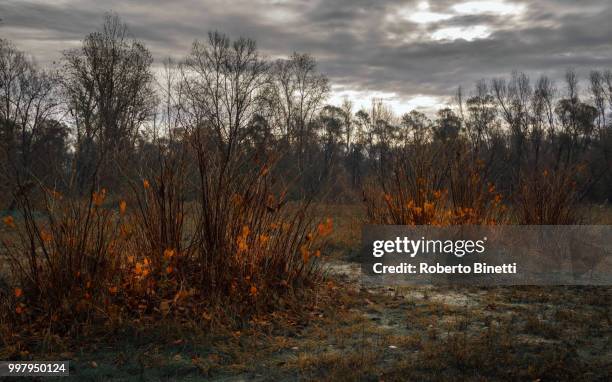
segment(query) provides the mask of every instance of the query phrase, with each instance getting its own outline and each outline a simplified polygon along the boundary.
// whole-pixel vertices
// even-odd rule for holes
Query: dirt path
[[[606,380],[612,373],[612,333],[610,327],[610,288],[525,288],[462,288],[428,286],[410,287],[385,287],[361,282],[359,264],[337,261],[328,267],[349,292],[350,298],[339,302],[333,319],[313,321],[299,337],[290,342],[286,348],[269,356],[260,367],[234,377],[219,377],[218,381],[259,379],[264,380],[293,380],[297,378],[309,380],[395,380],[416,379],[421,380],[544,379],[567,380]]]

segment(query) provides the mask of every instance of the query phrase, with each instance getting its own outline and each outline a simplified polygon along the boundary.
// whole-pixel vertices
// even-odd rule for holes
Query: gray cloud
[[[227,1],[216,0],[142,1],[100,1],[88,0],[25,1],[9,0],[0,5],[0,36],[11,39],[45,65],[59,58],[61,50],[77,46],[79,41],[101,23],[104,12],[111,10],[119,13],[128,24],[133,34],[148,45],[158,62],[166,56],[181,57],[186,54],[195,38],[205,38],[207,31],[217,29],[234,37],[247,36],[255,39],[264,53],[272,57],[287,55],[294,51],[308,51],[318,58],[320,69],[327,74],[336,88],[365,92],[395,93],[400,100],[408,100],[416,95],[449,96],[458,85],[469,86],[479,79],[505,75],[516,69],[534,75],[542,72],[558,78],[569,66],[575,68],[585,76],[589,69],[612,67],[612,4],[607,0],[572,1],[554,0],[486,0],[490,7],[481,12],[459,13],[453,6],[475,0],[457,1],[429,1],[428,7],[421,1],[377,1],[355,0],[324,1],[290,0],[253,0]],[[418,12],[425,13],[420,19],[416,18]],[[423,23],[424,17],[433,19]]]

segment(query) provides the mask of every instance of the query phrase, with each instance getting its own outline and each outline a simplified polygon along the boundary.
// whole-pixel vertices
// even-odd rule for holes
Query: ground
[[[102,381],[111,379],[131,381],[202,380],[222,381],[363,380],[383,381],[420,380],[564,380],[607,381],[612,379],[612,287],[507,287],[487,288],[465,287],[386,287],[364,284],[359,275],[359,266],[351,261],[359,239],[362,216],[361,211],[350,206],[321,207],[321,213],[332,211],[336,230],[325,259],[331,281],[321,290],[319,300],[298,315],[281,312],[255,321],[240,330],[216,329],[211,332],[197,322],[181,324],[166,322],[143,326],[150,329],[129,329],[93,336],[96,340],[78,341],[78,346],[44,337],[40,355],[48,359],[72,359],[72,379]]]

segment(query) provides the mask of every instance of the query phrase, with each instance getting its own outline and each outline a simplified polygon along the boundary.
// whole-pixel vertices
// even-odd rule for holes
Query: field
[[[362,284],[359,275],[359,265],[350,261],[358,246],[363,213],[360,207],[352,205],[326,205],[317,207],[317,214],[333,217],[335,231],[323,256],[329,278],[312,301],[256,318],[242,328],[215,325],[214,329],[198,320],[177,323],[172,320],[137,322],[119,327],[95,328],[84,338],[60,338],[52,335],[35,339],[35,345],[28,350],[3,349],[0,358],[71,359],[71,379],[101,381],[112,377],[116,380],[211,380],[215,381],[268,380],[525,380],[608,380],[612,374],[612,309],[612,287],[511,287],[507,288],[435,287],[392,288]],[[609,219],[610,211],[597,207],[598,211],[597,219]]]
[[[511,0],[384,2],[263,1],[256,7],[200,1],[181,6],[114,4],[123,13],[66,0],[51,4],[0,4],[0,95],[0,361],[69,360],[72,381],[175,381],[179,380],[254,381],[457,381],[612,381],[612,58],[602,17],[612,15],[612,7],[594,4],[579,6]],[[414,273],[412,287],[380,283]],[[397,235],[406,226],[420,231]]]

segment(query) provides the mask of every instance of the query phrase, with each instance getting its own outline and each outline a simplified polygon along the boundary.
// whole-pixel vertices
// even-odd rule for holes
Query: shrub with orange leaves
[[[150,171],[140,176],[142,187],[138,181],[129,182],[132,189],[130,204],[130,213],[126,215],[124,225],[130,234],[128,242],[128,252],[136,255],[136,264],[141,263],[140,274],[133,274],[136,279],[128,280],[128,284],[133,285],[135,289],[134,293],[149,293],[148,298],[155,294],[165,298],[175,294],[178,283],[175,279],[183,276],[183,270],[187,270],[186,264],[189,260],[190,253],[188,248],[192,245],[193,237],[188,237],[185,227],[185,222],[188,217],[185,209],[186,169],[186,162],[180,151],[167,151],[161,146],[158,166],[151,166]],[[160,301],[151,301],[150,308],[158,305]]]
[[[59,198],[42,187],[42,201],[36,202],[36,213],[29,193],[18,194],[17,200],[22,218],[17,222],[5,218],[4,222],[15,229],[16,238],[12,241],[5,237],[0,237],[1,250],[7,255],[18,285],[14,290],[14,297],[20,300],[15,312],[19,315],[30,317],[41,324],[48,326],[50,318],[54,317],[51,325],[65,328],[71,326],[65,320],[87,320],[104,305],[105,298],[114,291],[110,287],[119,284],[122,277],[122,254],[124,243],[119,237],[118,223],[114,218],[114,214],[102,206],[106,193],[105,189],[91,193],[91,199],[85,200],[65,197]],[[80,303],[84,298],[88,303]]]
[[[192,247],[193,254],[186,257],[186,261],[206,265],[198,268],[197,275],[183,272],[209,300],[224,301],[235,313],[235,318],[246,319],[256,310],[272,309],[279,297],[291,294],[306,293],[322,279],[319,260],[321,246],[334,229],[331,218],[318,225],[314,222],[309,201],[299,206],[287,206],[287,191],[274,177],[275,158],[269,153],[258,153],[253,156],[240,150],[232,151],[229,156],[223,151],[210,150],[205,136],[196,128],[190,137],[194,156],[198,167],[200,199],[191,210],[194,214],[197,236]]]
[[[451,147],[441,146],[431,143],[420,143],[397,153],[390,165],[391,174],[373,181],[365,188],[364,195],[369,222],[375,224],[402,225],[432,225],[436,226],[459,225],[483,225],[498,224],[507,220],[507,208],[502,204],[503,199],[492,183],[486,183],[481,174],[486,173],[483,162],[472,158],[468,153],[467,149],[455,142]],[[448,156],[448,151],[455,152],[455,156]]]
[[[257,158],[238,153],[227,158],[195,140],[189,158],[195,158],[199,173],[199,189],[190,192],[198,197],[186,209],[187,191],[186,179],[187,157],[174,152],[161,152],[159,166],[151,166],[130,183],[132,191],[127,199],[115,199],[112,208],[106,201],[111,198],[105,189],[92,184],[87,197],[81,200],[72,196],[57,198],[47,191],[41,208],[35,214],[27,193],[19,200],[24,218],[18,226],[11,216],[3,218],[5,225],[15,229],[19,240],[2,242],[18,280],[14,298],[8,310],[16,322],[35,317],[42,326],[51,324],[51,331],[78,328],[93,320],[117,320],[118,315],[137,316],[149,314],[201,316],[202,311],[212,311],[222,306],[225,314],[239,321],[276,308],[279,300],[306,297],[323,279],[320,261],[322,247],[334,228],[331,218],[315,223],[308,200],[298,206],[287,206],[286,189],[274,181],[274,160]]]

